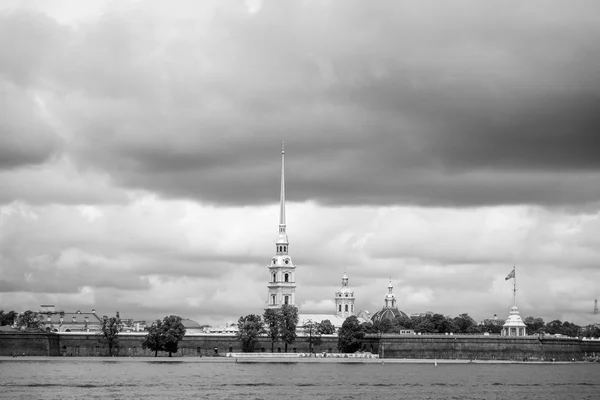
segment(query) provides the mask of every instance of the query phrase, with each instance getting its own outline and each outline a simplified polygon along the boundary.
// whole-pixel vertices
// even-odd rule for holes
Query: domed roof
[[[199,323],[193,320],[185,318],[186,319],[182,319],[181,321],[183,325],[186,329],[201,329],[201,327]]]
[[[524,327],[526,326],[522,320],[519,314],[518,308],[516,305],[511,308],[510,314],[505,323],[502,327]]]
[[[401,311],[396,307],[385,307],[378,311],[371,316],[371,320],[373,323],[380,322],[387,319],[387,320],[392,321],[398,317],[408,318],[408,315]]]

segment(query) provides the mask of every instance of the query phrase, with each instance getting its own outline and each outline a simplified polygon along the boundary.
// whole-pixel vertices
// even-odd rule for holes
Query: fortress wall
[[[23,332],[18,332],[12,333],[2,332],[0,335],[0,356],[18,355],[41,356],[54,356],[58,355],[59,341],[58,335],[41,333]]]
[[[522,360],[526,358],[530,360],[553,360],[561,361],[580,360],[585,356],[581,340],[573,338],[557,338],[517,337],[485,336],[472,335],[467,336],[453,335],[402,336],[384,335],[380,340],[378,351],[383,352],[384,358],[432,358],[455,359]]]
[[[600,340],[592,341],[568,338],[554,338],[520,337],[440,335],[386,335],[381,336],[369,335],[363,342],[363,350],[382,355],[386,358],[414,358],[514,360],[553,360],[561,361],[580,360],[586,356],[600,355]],[[108,356],[108,347],[98,342],[98,336],[92,333],[47,334],[41,333],[18,332],[16,333],[0,333],[0,355],[7,356],[11,353],[42,356]],[[190,357],[213,356],[216,347],[219,355],[224,355],[228,352],[242,352],[240,342],[232,335],[187,335],[179,344],[179,351],[172,357]],[[117,355],[138,357],[153,356],[153,352],[142,349],[142,343],[145,337],[144,333],[128,333],[121,335]],[[337,336],[328,335],[322,337],[323,342],[321,346],[315,346],[313,352],[337,352]],[[298,337],[295,344],[288,346],[288,352],[296,352],[305,353],[309,351],[308,341],[306,337]],[[254,352],[271,352],[271,344],[268,338],[262,337],[255,342]],[[274,352],[284,351],[284,343],[275,342]],[[159,357],[166,354],[159,352]]]

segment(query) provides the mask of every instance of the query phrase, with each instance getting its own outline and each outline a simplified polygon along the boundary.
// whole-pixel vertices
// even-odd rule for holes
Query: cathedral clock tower
[[[288,253],[289,242],[286,231],[285,206],[285,179],[284,175],[285,167],[284,159],[285,155],[282,143],[281,162],[281,185],[280,202],[279,233],[276,242],[276,252],[268,267],[269,273],[267,308],[278,308],[285,304],[290,305],[295,305],[295,291],[296,287],[295,280],[295,267]]]

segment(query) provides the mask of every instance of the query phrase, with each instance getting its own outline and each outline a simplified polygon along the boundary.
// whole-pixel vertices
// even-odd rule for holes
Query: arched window
[[[276,303],[276,296],[274,295],[272,295],[272,304],[275,305]]]
[[[348,312],[348,305],[345,305],[345,312]]]
[[[339,308],[339,312],[343,311],[342,310],[342,306],[340,303]]]
[[[354,305],[351,305],[351,312],[354,312]]]
[[[286,273],[284,276],[284,280],[285,282],[289,282],[289,275]]]
[[[289,296],[285,296],[284,299],[284,304],[288,305],[289,303]]]
[[[276,273],[274,273],[273,276],[273,282],[276,282]]]

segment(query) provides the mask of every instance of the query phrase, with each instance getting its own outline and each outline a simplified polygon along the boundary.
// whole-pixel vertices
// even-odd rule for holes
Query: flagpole
[[[517,292],[516,285],[516,266],[513,266],[513,277],[514,281],[513,286],[513,306],[516,306],[516,290]]]

